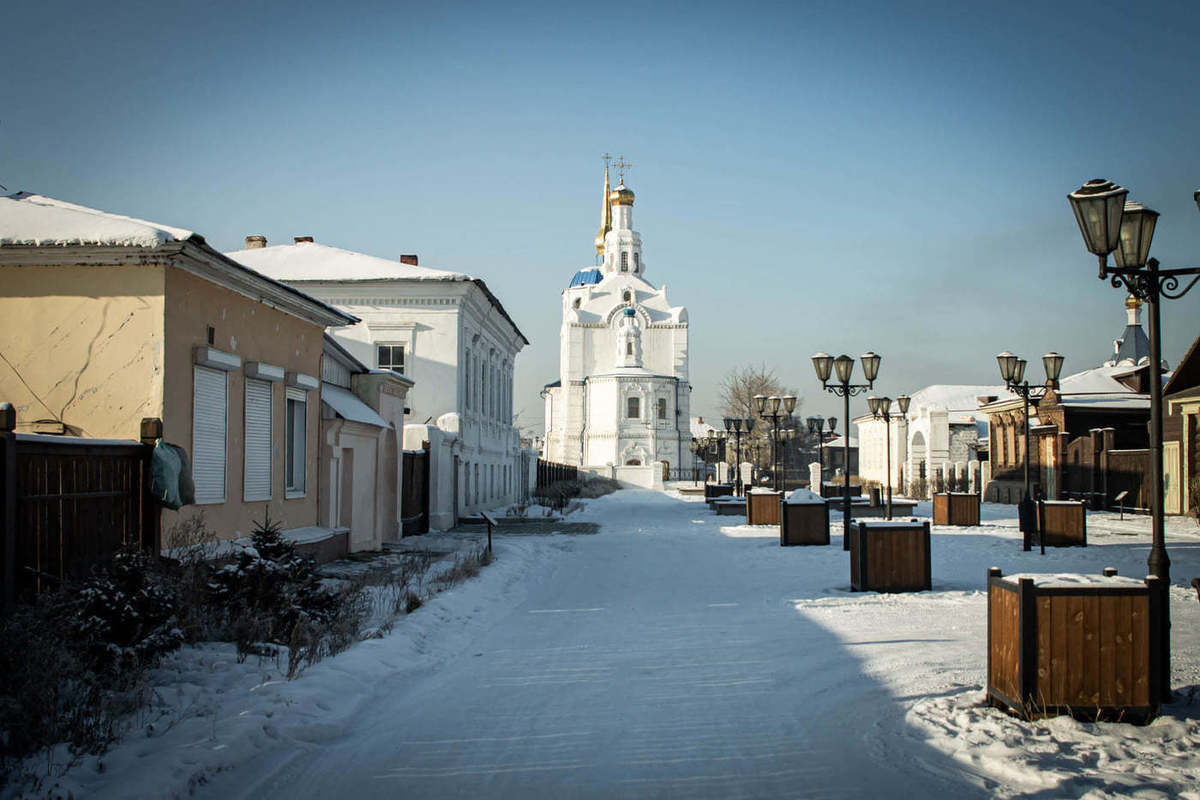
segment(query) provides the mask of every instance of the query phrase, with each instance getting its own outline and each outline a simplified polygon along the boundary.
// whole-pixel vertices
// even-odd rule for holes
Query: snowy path
[[[985,572],[991,564],[1010,572],[1097,572],[1106,565],[1134,577],[1145,573],[1148,520],[1089,514],[1089,547],[1022,553],[1012,507],[985,506],[982,527],[934,530],[932,592],[900,595],[849,592],[847,557],[836,534],[830,547],[779,548],[776,527],[747,527],[737,518],[713,516],[704,504],[661,493],[624,491],[590,502],[579,518],[601,524],[598,535],[497,537],[498,560],[478,577],[431,600],[383,639],[370,640],[312,667],[292,683],[272,678],[270,665],[233,665],[229,646],[216,645],[182,657],[164,670],[165,680],[195,691],[205,707],[168,729],[128,740],[104,757],[105,769],[86,762],[63,781],[77,796],[320,797],[603,797],[766,798],[789,797],[1200,797],[1200,699],[1179,701],[1151,726],[1089,725],[1062,718],[1031,726],[980,705],[985,665]],[[1200,686],[1200,603],[1181,583],[1200,572],[1200,532],[1193,523],[1178,518],[1168,531],[1173,570],[1173,668],[1175,689]]]

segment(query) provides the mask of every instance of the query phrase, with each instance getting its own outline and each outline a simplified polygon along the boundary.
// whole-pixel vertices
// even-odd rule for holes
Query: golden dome
[[[634,202],[635,197],[633,192],[625,186],[622,181],[612,192],[610,196],[610,202],[614,205],[621,205],[632,206]]]

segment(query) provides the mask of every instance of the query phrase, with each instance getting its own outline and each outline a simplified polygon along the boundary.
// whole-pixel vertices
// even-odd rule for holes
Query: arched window
[[[573,303],[573,307],[578,310],[581,306],[581,298],[576,298]]]
[[[632,296],[630,291],[626,290],[622,296],[623,301],[628,303],[632,300]]]
[[[632,419],[640,419],[640,398],[635,396],[627,397],[627,418]]]
[[[634,252],[633,256],[634,264],[634,272],[638,272],[640,265],[640,260],[639,253]]]
[[[667,400],[664,398],[657,398],[657,418],[661,420],[665,420],[667,416]]]
[[[621,254],[621,272],[628,272],[628,252],[624,250]]]
[[[626,342],[626,356],[633,356],[633,342]]]

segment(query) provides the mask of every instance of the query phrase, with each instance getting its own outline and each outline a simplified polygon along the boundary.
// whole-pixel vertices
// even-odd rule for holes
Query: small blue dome
[[[627,317],[631,317],[635,316],[635,310],[631,307],[626,307],[624,310],[624,315]]]
[[[579,270],[573,277],[568,288],[597,284],[603,280],[603,275],[599,269],[592,268]]]

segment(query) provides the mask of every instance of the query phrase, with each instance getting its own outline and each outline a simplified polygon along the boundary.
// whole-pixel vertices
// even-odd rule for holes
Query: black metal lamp
[[[842,384],[847,384],[850,382],[853,370],[854,362],[852,358],[844,354],[837,357],[834,361],[834,365],[837,381]]]
[[[1018,357],[1008,351],[1004,351],[996,356],[1002,378],[1006,384],[1013,380],[1017,363]]]
[[[860,356],[863,366],[864,375],[869,384],[873,384],[877,376],[880,367],[881,357],[873,352],[869,351]]]
[[[792,395],[784,395],[782,398],[783,402],[783,406],[786,412],[789,416],[794,413],[798,399]]]
[[[911,398],[906,395],[901,395],[896,398],[897,405],[900,413],[906,417],[910,406]]]
[[[1064,357],[1054,352],[1043,355],[1043,364],[1048,384],[1052,386],[1057,387],[1064,360]]]
[[[1108,254],[1117,249],[1120,239],[1121,223],[1128,190],[1103,179],[1092,179],[1068,196],[1087,249],[1100,259],[1102,279],[1105,273],[1105,265]]]
[[[824,352],[820,352],[812,357],[812,360],[816,374],[822,384],[826,383],[830,376],[833,364],[833,358]]]

